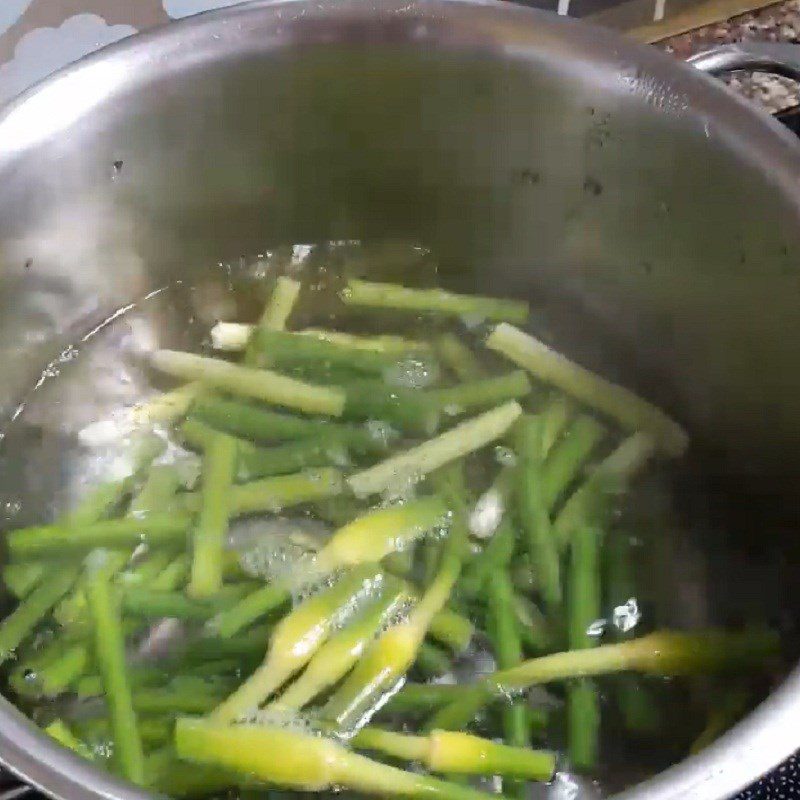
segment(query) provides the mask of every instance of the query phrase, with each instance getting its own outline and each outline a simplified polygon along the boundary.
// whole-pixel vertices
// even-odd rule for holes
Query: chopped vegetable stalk
[[[501,670],[517,666],[523,659],[517,622],[514,611],[514,593],[512,584],[506,569],[494,571],[491,579],[486,584],[489,595],[489,607],[490,623],[487,627],[491,639],[496,661]],[[502,711],[504,739],[505,743],[520,748],[528,747],[530,738],[525,701],[516,697]],[[519,798],[523,793],[521,785],[514,785],[505,788],[508,793]],[[544,779],[549,780],[553,770]]]
[[[387,711],[393,713],[422,712],[434,709],[455,701],[472,687],[457,684],[435,683],[416,683],[406,682],[388,701],[385,707]]]
[[[552,524],[553,533],[561,550],[567,545],[576,530],[588,520],[595,521],[606,516],[609,504],[609,497],[626,489],[628,484],[653,455],[655,446],[653,440],[645,434],[634,434],[625,440],[605,459],[599,464],[592,474],[568,499]]]
[[[133,482],[132,476],[121,480],[106,482],[92,488],[89,494],[80,501],[76,508],[66,514],[58,520],[61,524],[78,526],[100,520],[108,516],[122,501],[125,496],[131,491]]]
[[[189,595],[199,599],[212,596],[222,587],[222,556],[232,503],[232,488],[236,458],[236,441],[223,433],[215,432],[204,453],[202,483],[200,495],[200,514],[193,533],[193,557],[190,581],[187,590]]]
[[[525,371],[519,370],[502,375],[484,378],[446,388],[428,391],[424,394],[432,400],[450,416],[461,414],[469,410],[525,397],[531,392],[531,385]]]
[[[523,323],[528,319],[529,308],[527,302],[474,295],[457,294],[440,289],[414,289],[395,284],[370,282],[356,279],[351,279],[339,294],[345,304],[375,308],[388,308],[422,312],[431,312],[455,316],[493,321],[505,321]]]
[[[83,742],[76,737],[63,720],[57,718],[47,726],[44,730],[48,735],[60,744],[68,749],[89,760],[93,760],[93,755],[91,749]]]
[[[592,418],[581,414],[570,424],[559,441],[551,449],[542,466],[542,490],[543,500],[548,510],[552,509],[563,493],[577,476],[586,461],[605,435],[605,429]],[[542,453],[545,454],[544,435],[542,430]]]
[[[418,761],[433,772],[492,776],[496,775],[535,781],[550,781],[555,773],[555,755],[551,752],[531,750],[524,747],[510,746],[462,732],[434,731],[426,736],[414,736],[376,728],[368,727],[358,732],[350,742],[359,749],[375,750],[406,761]]]
[[[365,350],[398,357],[416,354],[428,354],[431,350],[430,343],[420,340],[413,340],[393,335],[362,336],[328,330],[310,328],[298,332],[298,334],[352,349]]]
[[[475,631],[474,625],[467,617],[448,608],[443,608],[432,617],[429,629],[429,635],[457,655],[464,652],[470,644]],[[401,584],[410,602],[419,602],[419,593],[417,587],[404,579]],[[387,562],[396,554],[391,554],[382,560],[388,571],[392,574],[397,575]]]
[[[321,579],[341,568],[380,560],[396,550],[401,550],[429,531],[447,523],[447,508],[439,498],[428,497],[399,506],[371,511],[343,526],[329,539],[327,543],[305,567],[301,577],[293,579],[296,586]],[[288,596],[292,581],[288,579],[262,588],[242,600],[238,605],[219,615],[213,622],[212,627],[221,637],[230,637],[250,623],[272,611],[284,602]],[[455,635],[459,632],[453,630],[453,619],[436,619],[440,627],[448,626]],[[459,629],[463,634],[463,623]]]
[[[342,492],[342,477],[338,470],[330,468],[308,469],[292,475],[280,475],[231,486],[228,500],[231,517],[262,512],[277,512],[285,508],[337,495]],[[182,502],[189,511],[198,511],[202,506],[202,494],[195,492],[189,492],[182,495]]]
[[[571,361],[532,336],[506,323],[501,323],[495,328],[486,341],[487,347],[502,354],[518,365],[528,370],[538,379],[555,386],[585,404],[607,415],[629,430],[646,432],[651,435],[665,454],[671,456],[682,456],[688,445],[688,437],[685,430],[659,409],[624,387],[614,384]]]
[[[268,442],[312,438],[315,442],[346,445],[356,452],[377,453],[386,451],[386,443],[364,427],[298,417],[287,414],[274,412],[236,401],[204,397],[197,400],[192,407],[192,415],[214,427],[232,434]]]
[[[201,381],[193,381],[185,385],[159,395],[141,404],[134,409],[134,420],[142,424],[165,423],[170,423],[185,416],[193,402],[206,389]]]
[[[150,686],[163,683],[169,679],[169,675],[163,670],[147,664],[129,665],[128,675],[132,687]],[[103,676],[96,674],[84,675],[76,681],[74,689],[76,694],[79,698],[93,697],[102,695],[104,691],[104,685]]]
[[[414,667],[424,675],[430,678],[434,678],[450,673],[453,667],[449,654],[439,647],[424,640],[419,646],[415,657]]]
[[[274,703],[283,708],[301,709],[325,690],[339,681],[363,655],[366,649],[383,625],[395,614],[407,599],[401,590],[387,590],[378,602],[364,611],[356,620],[333,636],[314,656],[304,671]]]
[[[325,718],[333,721],[344,731],[364,726],[403,678],[416,659],[421,645],[434,617],[444,606],[460,573],[462,557],[467,536],[466,525],[463,515],[457,513],[444,548],[439,572],[418,603],[410,612],[407,618],[384,632],[367,651],[365,655],[328,702],[323,710]]]
[[[722,673],[745,669],[777,656],[780,649],[779,637],[771,630],[757,629],[736,633],[711,630],[696,633],[659,631],[637,639],[588,649],[560,652],[525,661],[517,667],[496,672],[469,687],[457,702],[451,703],[435,715],[429,724],[429,728],[462,729],[494,697],[523,690],[534,685],[557,681],[630,671],[663,676]]]
[[[156,716],[139,718],[139,729],[142,740],[146,748],[163,745],[172,739],[174,726],[174,720],[170,716]],[[75,720],[73,724],[81,738],[95,748],[111,742],[112,735],[107,719],[102,717],[93,717],[88,719]],[[146,769],[150,766],[148,762]]]
[[[344,443],[333,441],[318,441],[308,438],[269,448],[259,447],[248,441],[237,439],[237,480],[248,481],[258,478],[290,473],[310,467],[326,466],[331,464],[342,465],[349,462],[349,453]],[[181,432],[184,440],[193,448],[204,450],[216,431],[198,419],[189,418],[181,425]]]
[[[133,691],[133,706],[137,713],[144,714],[163,713],[174,714],[178,713],[193,714],[205,714],[211,712],[225,697],[218,690],[213,692],[206,688],[193,685],[183,688],[179,685],[171,685],[165,688],[149,687],[140,687]]]
[[[513,607],[519,626],[519,631],[521,639],[528,649],[537,654],[552,648],[552,632],[544,615],[535,604],[526,597],[516,594],[513,601]]]
[[[512,557],[515,545],[515,527],[506,515],[501,522],[496,531],[479,557],[470,562],[464,571],[464,575],[459,584],[459,589],[468,596],[478,596],[483,589],[486,581],[492,578],[496,571],[502,568]]]
[[[101,569],[96,569],[87,579],[87,596],[94,625],[95,656],[104,684],[104,695],[109,710],[115,745],[114,756],[124,777],[136,783],[143,784],[145,780],[143,748],[138,731],[137,718],[133,707],[130,681],[125,660],[125,644],[119,605],[114,588]]]
[[[540,412],[542,423],[542,445],[544,457],[548,455],[567,427],[572,417],[574,410],[573,404],[568,398],[558,395],[547,402]]]
[[[415,482],[436,469],[481,448],[503,436],[520,415],[522,411],[518,403],[511,401],[459,424],[454,428],[424,443],[351,476],[347,480],[354,493],[359,497],[363,497]]]
[[[329,738],[301,733],[288,729],[257,724],[224,725],[215,720],[199,720],[180,718],[176,726],[176,745],[178,756],[186,760],[229,768],[275,785],[293,789],[321,792],[336,787],[345,787],[361,793],[418,798],[439,798],[443,800],[488,800],[499,796],[486,794],[467,787],[389,766],[354,753]]]
[[[263,664],[226,700],[212,712],[216,721],[230,721],[254,711],[309,661],[334,630],[363,603],[375,598],[376,594],[383,591],[384,576],[373,564],[359,566],[347,574],[329,589],[309,598],[279,623],[270,639],[269,650]]]
[[[141,489],[131,502],[128,515],[134,517],[145,517],[153,513],[165,511],[170,504],[181,485],[181,478],[177,469],[171,465],[155,465],[150,468],[145,482]]]
[[[155,514],[145,518],[125,518],[100,521],[80,527],[55,524],[46,526],[18,529],[7,533],[6,540],[11,560],[23,561],[65,556],[67,553],[79,555],[97,547],[129,549],[143,543],[153,546],[181,544],[191,521],[188,515],[174,512],[169,514]]]
[[[3,582],[6,587],[16,598],[21,599],[28,595],[41,580],[48,571],[48,565],[44,563],[35,563],[8,564],[2,571]]]
[[[340,416],[344,408],[345,397],[343,392],[337,388],[312,385],[271,371],[233,364],[229,362],[184,352],[162,350],[154,353],[151,358],[152,365],[158,370],[177,378],[199,381],[205,386],[241,396],[296,409],[305,413]]]
[[[455,334],[448,333],[442,335],[437,341],[435,347],[436,353],[444,364],[462,381],[476,381],[484,376],[485,371],[473,352],[465,345],[461,341]]]
[[[390,553],[404,549],[428,532],[447,525],[449,516],[447,507],[440,497],[432,496],[399,505],[370,511],[337,530],[325,546],[316,555],[313,566],[314,573],[324,575],[340,567],[372,561],[379,561]]]
[[[66,565],[51,575],[18,604],[15,610],[0,622],[0,664],[14,655],[17,648],[40,621],[73,586],[78,576],[79,571],[78,567]]]
[[[411,434],[429,436],[435,432],[439,425],[439,405],[430,393],[417,390],[394,387],[381,380],[365,379],[356,381],[349,381],[341,386],[346,394],[344,416],[351,419],[377,419],[386,421]]]
[[[398,685],[415,660],[425,635],[424,619],[418,616],[390,628],[377,639],[331,698],[323,709],[323,717],[336,723],[342,731],[354,730],[368,723],[370,718]]]
[[[286,603],[290,596],[288,580],[286,583],[276,582],[256,590],[230,608],[218,614],[209,624],[209,631],[224,639],[228,639],[255,621],[265,616]]]
[[[287,321],[299,297],[301,286],[299,282],[285,276],[280,276],[277,280],[269,301],[266,306],[258,325],[261,329],[271,331],[281,331],[285,329]]]
[[[174,798],[184,798],[207,797],[223,793],[235,786],[243,789],[264,788],[247,777],[218,767],[186,762],[178,759],[172,747],[168,746],[148,755],[146,766],[149,779],[148,786],[162,795]]]
[[[254,337],[260,352],[268,365],[287,366],[308,363],[323,364],[328,367],[343,367],[347,369],[374,375],[380,375],[398,362],[398,356],[392,353],[386,354],[379,351],[349,346],[341,343],[335,343],[293,333],[260,331]]]
[[[170,563],[154,578],[150,585],[151,591],[161,591],[168,592],[176,589],[183,585],[190,575],[191,564],[191,560],[188,554],[181,554],[174,557]]]
[[[600,585],[600,544],[602,532],[593,526],[586,524],[577,532],[572,542],[569,584],[569,618],[568,635],[570,648],[575,650],[597,646],[597,638],[589,635],[590,626],[600,617],[601,592]],[[594,683],[587,677],[567,687],[568,751],[571,764],[576,769],[586,771],[595,768],[599,747],[600,711],[600,699]]]
[[[528,416],[521,418],[516,430],[517,445],[520,462],[517,472],[518,483],[517,494],[520,520],[525,533],[531,562],[537,565],[540,581],[541,594],[549,607],[556,608],[561,603],[562,593],[559,554],[556,540],[553,535],[549,514],[544,495],[544,473],[542,433],[542,424],[539,418]]]
[[[89,653],[86,645],[82,643],[75,643],[59,649],[57,654],[42,661],[34,657],[23,662],[12,672],[9,683],[19,695],[34,698],[53,698],[65,692],[84,672],[89,661]]]
[[[209,619],[223,609],[230,607],[240,599],[240,590],[232,594],[221,592],[203,598],[191,599],[181,592],[156,590],[149,586],[138,589],[127,589],[122,596],[122,606],[126,614],[137,617],[155,618],[166,617],[178,619],[204,621]]]

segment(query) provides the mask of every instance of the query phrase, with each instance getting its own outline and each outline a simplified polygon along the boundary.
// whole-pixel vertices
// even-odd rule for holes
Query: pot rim
[[[277,25],[282,11],[289,10],[290,16],[306,5],[318,17],[347,13],[382,17],[436,14],[437,20],[458,15],[460,24],[468,23],[469,15],[491,16],[493,21],[514,23],[503,28],[503,34],[514,37],[514,47],[525,46],[525,34],[536,28],[549,28],[559,35],[563,32],[586,43],[586,57],[631,61],[671,78],[692,96],[692,110],[716,121],[727,143],[770,174],[776,189],[795,203],[800,218],[800,143],[768,115],[761,114],[716,81],[650,47],[628,41],[613,32],[546,12],[494,0],[373,0],[368,4],[353,0],[255,0],[242,4],[199,14],[109,45],[39,82],[10,103],[0,112],[0,143],[8,134],[9,124],[43,94],[56,95],[73,77],[107,61],[125,63],[128,72],[110,92],[131,84],[155,62],[152,49],[174,52],[180,45],[186,59],[199,42],[207,53],[213,37],[217,49],[237,48],[236,39],[209,35],[227,23],[275,16]],[[783,762],[800,747],[800,666],[753,712],[705,750],[616,796],[614,800],[721,800],[732,795]],[[56,743],[4,698],[0,696],[0,763],[27,783],[60,800],[152,800],[154,794],[115,777]],[[0,158],[0,163],[12,158],[23,146],[11,146]],[[10,130],[20,131],[18,118]],[[86,107],[77,116],[92,112]]]

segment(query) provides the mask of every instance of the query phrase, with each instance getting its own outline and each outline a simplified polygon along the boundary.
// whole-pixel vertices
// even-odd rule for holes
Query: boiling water
[[[438,281],[435,259],[423,248],[391,243],[366,248],[354,243],[332,243],[322,246],[294,246],[198,271],[195,281],[165,287],[132,304],[88,338],[65,351],[23,400],[17,417],[5,433],[0,460],[1,512],[6,529],[49,521],[70,507],[94,484],[127,474],[129,442],[139,435],[136,408],[150,396],[173,385],[149,370],[146,355],[158,347],[210,352],[209,328],[217,320],[255,321],[261,311],[276,273],[298,276],[305,285],[291,328],[322,327],[365,333],[396,333],[420,340],[443,330],[455,330],[462,338],[479,333],[480,320],[470,319],[444,324],[405,313],[345,311],[335,297],[343,276],[413,282],[415,286],[436,286]],[[713,477],[704,475],[700,460],[652,466],[622,505],[606,540],[602,615],[591,627],[600,642],[618,641],[660,627],[687,629],[742,623],[780,624],[780,593],[768,597],[762,588],[780,584],[782,564],[764,556],[724,528],[733,516]],[[675,680],[627,675],[597,679],[602,696],[602,747],[600,767],[589,778],[572,776],[566,765],[552,785],[531,787],[531,797],[574,798],[601,796],[636,782],[683,758],[706,724],[710,710],[723,702],[728,691],[742,691],[753,706],[777,676],[745,676],[729,683],[700,678]],[[257,577],[284,574],[297,549],[314,549],[309,540],[325,540],[331,525],[318,519],[312,509],[300,509],[290,521],[246,520],[234,526],[233,545],[247,552],[244,566]],[[551,722],[532,744],[564,750],[563,689],[556,684],[530,691],[529,703],[549,709]],[[478,636],[471,648],[440,681],[468,681],[493,667],[484,636]],[[186,631],[179,626],[161,623],[149,632],[167,642],[139,655],[162,657]],[[162,459],[183,465],[189,482],[198,458],[171,444]],[[547,309],[533,304],[532,329],[546,341],[551,334]],[[469,471],[476,496],[485,491],[490,480],[485,460]],[[394,378],[400,385],[424,385],[430,377],[410,370]],[[23,704],[41,722],[53,716],[52,704]],[[285,534],[288,526],[294,532],[287,542],[269,538],[270,526]],[[500,463],[512,461],[514,454],[500,448],[494,455]]]

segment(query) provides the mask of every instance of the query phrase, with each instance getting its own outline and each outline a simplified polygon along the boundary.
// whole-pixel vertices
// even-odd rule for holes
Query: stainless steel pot
[[[693,431],[695,462],[737,503],[731,544],[769,553],[770,566],[728,594],[755,593],[760,604],[798,619],[796,468],[800,460],[800,370],[796,369],[800,335],[800,148],[790,135],[688,66],[584,24],[500,3],[430,0],[258,2],[198,17],[114,46],[51,78],[5,109],[0,118],[0,404],[8,420],[44,365],[120,309],[166,283],[190,277],[198,265],[257,251],[267,243],[392,234],[425,239],[441,254],[445,280],[483,290],[531,296],[560,344],[591,366],[607,353],[619,377],[670,408]],[[795,672],[755,713],[706,751],[622,795],[626,798],[713,800],[729,796],[800,747],[800,673]],[[50,742],[5,701],[0,701],[0,760],[27,781],[64,800],[144,800],[146,793],[113,779]],[[157,338],[166,322],[154,317],[150,331]],[[734,579],[719,567],[717,585]]]

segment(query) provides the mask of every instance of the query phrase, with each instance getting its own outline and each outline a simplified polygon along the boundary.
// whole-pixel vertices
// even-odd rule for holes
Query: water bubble
[[[614,608],[612,617],[613,625],[620,631],[625,633],[629,632],[635,628],[641,620],[642,614],[636,598],[629,598],[627,602]]]
[[[517,465],[517,456],[513,449],[500,445],[495,447],[494,454],[496,462],[502,466],[511,467]]]
[[[547,795],[547,800],[599,800],[600,796],[597,785],[585,778],[565,772],[558,771],[549,787]]]
[[[473,536],[483,539],[491,537],[495,532],[501,521],[505,512],[505,501],[502,493],[497,488],[489,488],[478,500],[470,513],[468,523],[470,532]]]
[[[609,622],[604,618],[600,618],[590,623],[586,630],[586,635],[593,638],[600,638],[604,633]]]
[[[384,421],[370,419],[365,424],[366,429],[372,439],[382,445],[387,446],[393,441],[398,438],[399,434],[391,425]]]
[[[402,359],[384,371],[384,378],[387,384],[403,388],[414,389],[421,389],[429,387],[439,379],[439,371],[437,366],[429,361],[412,356]]]

